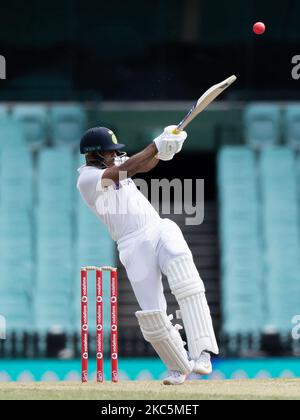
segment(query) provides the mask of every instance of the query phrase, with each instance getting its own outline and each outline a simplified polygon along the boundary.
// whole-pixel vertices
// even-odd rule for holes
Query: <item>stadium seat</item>
[[[33,253],[31,237],[28,237],[11,239],[10,236],[1,236],[0,241],[0,258],[3,258],[11,256],[19,256],[20,261],[25,260],[32,260]]]
[[[115,261],[115,245],[109,234],[107,228],[102,223],[80,199],[78,202],[77,225],[78,239],[77,248],[77,252],[83,265],[113,265]]]
[[[47,130],[48,111],[46,106],[42,105],[32,105],[29,104],[25,105],[17,105],[13,107],[12,113],[12,117],[21,124],[25,140],[28,145],[33,149],[37,149],[41,147],[46,143],[48,135]]]
[[[66,240],[62,237],[63,238],[52,240],[49,239],[45,240],[39,240],[37,247],[37,257],[39,262],[43,261],[48,260],[49,257],[54,258],[59,258],[66,261],[66,263],[71,264],[72,258],[72,244],[71,240]]]
[[[59,147],[55,147],[43,149],[39,154],[39,175],[42,180],[53,181],[61,181],[66,179],[69,181],[73,179],[74,173],[74,156],[72,152],[68,147],[61,146]]]
[[[70,212],[73,206],[76,182],[76,174],[74,164],[74,158],[72,153],[69,148],[63,147],[58,147],[50,149],[45,149],[39,153],[39,174],[37,188],[38,205],[41,212],[48,211],[55,208],[61,212]]]
[[[38,264],[36,273],[37,279],[37,284],[36,289],[37,291],[45,294],[53,292],[70,296],[72,291],[73,273],[72,267],[68,264],[57,266]]]
[[[270,175],[273,177],[275,176],[279,178],[282,172],[290,171],[294,171],[296,162],[295,157],[292,150],[287,147],[273,147],[275,148],[264,150],[262,151],[260,157],[260,169],[264,171],[264,176]]]
[[[11,148],[15,150],[16,147],[22,148],[26,146],[25,138],[24,137],[21,124],[16,122],[9,118],[3,119],[5,118],[0,118],[0,150],[5,150],[3,149]]]
[[[52,136],[54,144],[74,145],[78,145],[81,137],[86,125],[86,115],[84,109],[79,105],[63,105],[61,106],[53,106],[51,110],[51,114]]]
[[[48,212],[52,209],[65,213],[71,213],[72,208],[73,206],[74,196],[72,187],[64,187],[64,185],[56,186],[50,185],[41,182],[38,184],[37,193],[39,209],[42,213],[43,211]]]
[[[28,176],[28,173],[32,173],[33,167],[33,162],[31,153],[28,150],[24,145],[24,144],[18,148],[18,154],[15,149],[11,147],[6,147],[2,149],[1,154],[1,159],[0,163],[1,167],[1,176],[7,179],[21,179],[24,174]],[[19,165],[22,165],[22,171],[17,171],[15,166],[19,167]]]
[[[53,238],[62,237],[71,238],[72,234],[72,214],[69,210],[65,212],[57,211],[54,209],[55,208],[41,211],[39,207],[36,211],[36,226],[39,238]]]
[[[18,208],[24,210],[29,210],[33,205],[33,189],[31,183],[28,183],[25,178],[20,183],[16,183],[10,185],[4,181],[0,182],[0,196],[2,197],[1,204],[4,207],[13,211]]]
[[[66,293],[61,293],[58,291],[53,290],[51,294],[45,292],[37,288],[35,295],[35,301],[34,299],[35,306],[39,306],[39,313],[51,313],[55,310],[59,313],[66,313],[69,309],[70,299],[70,295]]]
[[[1,294],[4,295],[4,293],[16,293],[21,292],[30,297],[33,285],[33,266],[31,263],[21,262],[16,257],[15,259],[15,265],[12,264],[13,261],[9,261],[1,260],[0,275],[1,276],[0,280]]]
[[[17,154],[14,148],[6,148],[1,151],[0,156],[0,191],[1,207],[11,208],[12,212],[14,208],[28,210],[32,208],[33,202],[33,164],[31,155],[26,148],[20,146]],[[23,170],[16,170],[16,168],[20,168]]]
[[[278,144],[280,139],[280,109],[277,105],[254,103],[247,106],[244,114],[245,136],[247,144],[255,148],[261,149],[261,148]]]
[[[284,124],[285,140],[288,145],[294,149],[299,150],[300,148],[300,104],[288,105],[285,110],[284,115]]]
[[[0,240],[2,237],[9,236],[11,239],[16,238],[29,237],[32,232],[32,218],[30,212],[23,212],[25,211],[20,212],[19,209],[15,209],[15,211],[8,210],[4,207],[0,206]]]
[[[40,291],[35,295],[34,303],[35,325],[38,331],[42,333],[53,332],[70,332],[72,328],[71,319],[72,319],[71,302],[71,296],[69,295],[58,292],[47,293]]]
[[[3,104],[0,104],[0,120],[2,120],[8,118],[8,109],[7,105]]]
[[[31,311],[28,297],[24,294],[18,294],[15,292],[10,294],[8,293],[2,293],[0,296],[0,311],[1,315],[5,317],[6,323],[7,333],[9,334],[13,332],[19,333],[20,332],[31,332],[33,323],[32,311]]]

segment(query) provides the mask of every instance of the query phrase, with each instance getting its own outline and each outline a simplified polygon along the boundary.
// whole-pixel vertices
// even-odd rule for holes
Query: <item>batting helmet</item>
[[[115,135],[112,130],[104,127],[95,127],[91,128],[85,132],[81,139],[80,146],[80,153],[83,154],[96,151],[98,152],[105,151],[117,151],[121,149],[126,146],[123,144],[119,144]]]

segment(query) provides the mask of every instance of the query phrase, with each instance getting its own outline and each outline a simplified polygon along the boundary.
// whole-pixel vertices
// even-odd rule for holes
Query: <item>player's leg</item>
[[[178,327],[172,324],[172,318],[167,315],[167,306],[163,289],[161,272],[155,250],[155,245],[152,238],[144,239],[140,240],[136,239],[130,244],[126,243],[123,247],[119,246],[120,254],[120,258],[126,269],[127,275],[130,281],[141,310],[136,312],[136,316],[138,320],[143,336],[153,347],[169,370],[179,372],[179,375],[174,379],[173,383],[183,383],[187,375],[192,371],[193,365],[189,360]]]
[[[161,271],[151,241],[143,238],[138,237],[130,241],[118,246],[120,255],[120,259],[126,270],[127,276],[130,282],[136,298],[140,307],[143,311],[152,310],[160,310],[166,313],[167,311],[167,305],[163,288]]]
[[[151,344],[159,356],[170,372],[168,376],[164,381],[164,384],[169,385],[179,385],[185,382],[187,375],[191,373],[194,367],[194,362],[189,361],[186,349],[184,347],[185,344],[179,332],[179,326],[174,326],[172,323],[172,317],[160,310],[153,310],[151,311],[137,311],[136,314],[144,339]]]
[[[188,342],[188,346],[190,357],[199,364],[198,373],[209,373],[209,355],[205,352],[219,353],[219,351],[213,327],[210,311],[206,300],[205,289],[203,282],[194,263],[192,255],[179,227],[173,222],[166,219],[163,223],[158,251],[161,270],[166,274],[172,292],[175,296],[179,304],[181,311],[181,315],[186,333]]]

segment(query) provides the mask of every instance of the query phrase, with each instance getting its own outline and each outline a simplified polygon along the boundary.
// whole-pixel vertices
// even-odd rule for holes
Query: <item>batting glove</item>
[[[187,133],[185,131],[181,131],[177,134],[174,134],[174,130],[178,127],[176,125],[172,125],[165,128],[163,133],[158,137],[154,141],[158,150],[158,154],[157,157],[158,159],[167,161],[172,159],[176,153],[178,153],[181,151],[183,144],[187,137]]]

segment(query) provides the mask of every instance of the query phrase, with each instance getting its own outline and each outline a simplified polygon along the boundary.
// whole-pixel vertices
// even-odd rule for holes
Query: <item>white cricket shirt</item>
[[[78,169],[79,175],[77,186],[84,201],[102,222],[107,226],[112,238],[116,241],[127,236],[160,219],[160,216],[151,204],[139,190],[131,178],[126,179],[116,184],[111,181],[111,185],[103,187],[101,182],[105,169],[99,169],[95,167],[84,165]]]

